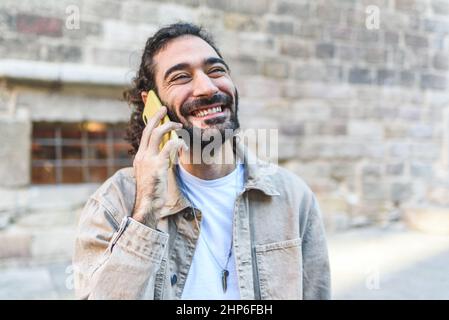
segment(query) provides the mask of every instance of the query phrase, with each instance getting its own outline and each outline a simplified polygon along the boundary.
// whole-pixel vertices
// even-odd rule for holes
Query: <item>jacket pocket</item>
[[[302,255],[301,238],[296,239],[255,246],[257,265],[259,280],[261,299],[302,299]]]

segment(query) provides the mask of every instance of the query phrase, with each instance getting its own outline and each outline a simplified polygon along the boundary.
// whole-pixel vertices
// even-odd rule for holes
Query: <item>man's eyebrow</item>
[[[209,58],[208,58],[203,61],[204,65],[211,65],[217,63],[223,64],[229,72],[229,68],[228,66],[223,59],[216,57],[211,57]]]
[[[180,63],[171,67],[165,72],[164,77],[164,81],[167,79],[170,74],[174,72],[180,70],[184,70],[191,66],[190,65],[189,63]],[[229,68],[228,66],[224,61],[223,59],[215,57],[210,57],[205,59],[204,58],[203,64],[206,65],[211,65],[217,63],[223,64],[229,72]]]
[[[171,67],[165,72],[164,77],[164,82],[167,79],[170,74],[176,71],[181,70],[187,69],[190,65],[191,64],[185,63],[180,63]]]

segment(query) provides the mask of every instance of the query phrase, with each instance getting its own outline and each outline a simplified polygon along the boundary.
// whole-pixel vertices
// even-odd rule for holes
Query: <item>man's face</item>
[[[193,128],[201,129],[201,133],[210,133],[217,130],[224,136],[225,129],[238,129],[239,125],[237,116],[238,102],[238,95],[229,73],[228,67],[209,44],[200,38],[193,36],[183,36],[170,41],[166,47],[155,55],[154,60],[156,66],[155,73],[155,79],[159,97],[162,103],[168,107],[168,114],[171,120],[182,123],[185,129],[189,131],[192,139],[193,133]]]

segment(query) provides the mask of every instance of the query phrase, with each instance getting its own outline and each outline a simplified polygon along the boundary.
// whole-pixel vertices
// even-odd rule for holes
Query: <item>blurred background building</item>
[[[12,292],[8,297],[71,297],[70,261],[77,217],[87,198],[102,182],[119,168],[132,164],[122,135],[131,110],[120,96],[137,69],[145,42],[160,26],[179,21],[188,21],[203,25],[211,32],[229,65],[240,94],[240,119],[243,128],[273,128],[279,130],[279,164],[300,175],[318,196],[328,232],[333,233],[363,226],[387,226],[398,221],[408,227],[444,233],[449,229],[449,94],[448,86],[449,58],[449,2],[441,0],[169,0],[162,1],[44,0],[1,0],[0,5],[0,265],[10,280],[3,282],[3,292]],[[28,294],[12,293],[16,280],[28,282]],[[20,273],[25,266],[32,272]],[[36,283],[36,278],[48,281]]]

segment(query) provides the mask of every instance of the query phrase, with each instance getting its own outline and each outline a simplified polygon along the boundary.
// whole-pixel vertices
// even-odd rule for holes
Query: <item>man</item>
[[[238,92],[230,76],[228,67],[208,34],[194,24],[178,23],[161,29],[147,41],[134,85],[124,96],[135,107],[128,130],[128,138],[134,149],[135,156],[133,167],[120,170],[103,184],[88,201],[81,216],[74,257],[75,287],[78,298],[105,299],[325,299],[330,298],[330,277],[326,242],[318,205],[312,192],[297,176],[279,167],[273,173],[235,140],[235,136],[226,136],[225,132],[238,129]],[[190,144],[201,136],[200,151],[204,151],[208,144],[203,142],[203,135],[219,133],[222,138],[210,156],[215,160],[226,158],[233,161],[192,161],[199,151]],[[143,126],[142,113],[149,89],[155,90],[164,107]],[[188,132],[188,138],[169,141],[160,151],[159,147],[163,134],[182,128]],[[167,112],[171,121],[157,126]],[[171,166],[170,154],[178,154],[178,161]]]

